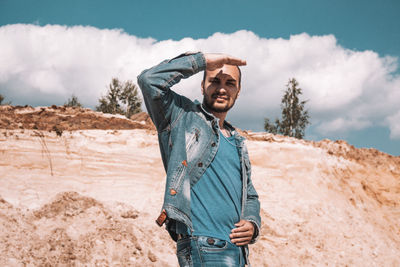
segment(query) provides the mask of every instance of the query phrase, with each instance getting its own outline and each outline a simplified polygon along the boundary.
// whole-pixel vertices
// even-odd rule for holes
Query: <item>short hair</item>
[[[240,70],[239,66],[236,66],[239,72],[239,78],[238,85],[240,89],[241,86],[241,68]],[[204,70],[203,77],[203,83],[204,83],[206,78],[206,74],[207,70]]]

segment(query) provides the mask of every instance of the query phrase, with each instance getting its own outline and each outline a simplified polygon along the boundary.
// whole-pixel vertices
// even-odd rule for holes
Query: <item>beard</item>
[[[215,98],[219,96],[218,92],[211,95],[211,96],[204,94],[203,99],[203,103],[206,108],[210,111],[216,112],[219,113],[224,113],[228,111],[232,108],[235,103],[237,96],[237,95],[234,97],[232,102],[230,102],[231,100],[231,98],[225,95],[220,95],[223,96],[228,97],[226,104],[222,106],[214,105],[217,103]]]

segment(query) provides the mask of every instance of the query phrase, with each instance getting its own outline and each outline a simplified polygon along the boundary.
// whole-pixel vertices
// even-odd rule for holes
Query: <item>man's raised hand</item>
[[[206,53],[204,56],[206,60],[206,69],[209,71],[216,70],[214,69],[222,68],[224,64],[230,65],[243,66],[247,64],[246,61],[232,56],[224,54]]]

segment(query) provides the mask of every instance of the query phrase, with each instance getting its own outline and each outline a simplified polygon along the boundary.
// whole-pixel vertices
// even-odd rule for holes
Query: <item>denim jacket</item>
[[[187,78],[206,69],[206,63],[203,53],[186,53],[170,60],[166,60],[155,66],[142,72],[138,77],[138,84],[142,91],[145,104],[149,114],[157,129],[158,133],[159,145],[163,163],[166,171],[166,184],[162,211],[157,221],[160,226],[165,222],[172,239],[177,240],[177,224],[183,224],[193,232],[193,228],[191,220],[191,212],[190,199],[191,187],[195,185],[214,158],[219,147],[219,119],[207,112],[197,100],[193,101],[169,89],[183,78]],[[255,234],[251,242],[252,244],[258,239],[261,221],[260,216],[260,206],[257,194],[250,179],[251,169],[248,153],[243,139],[226,120],[223,125],[233,132],[241,161],[242,177],[242,205],[241,218],[252,222],[255,226]]]

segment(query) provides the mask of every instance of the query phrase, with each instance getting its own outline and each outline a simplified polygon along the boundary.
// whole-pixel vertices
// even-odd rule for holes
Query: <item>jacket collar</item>
[[[194,103],[199,109],[199,110],[203,112],[206,116],[207,117],[212,120],[217,119],[213,114],[205,110],[202,104],[203,103],[201,103],[196,99],[195,101],[194,99]]]
[[[217,118],[211,113],[206,110],[205,109],[201,103],[196,99],[195,101],[194,99],[194,104],[204,113],[206,117],[209,117],[209,119],[219,121],[219,119]],[[245,138],[239,135],[235,128],[235,127],[231,126],[233,125],[226,120],[224,122],[224,127],[230,130],[233,135],[236,136],[237,139],[241,140],[241,141],[245,139]]]

